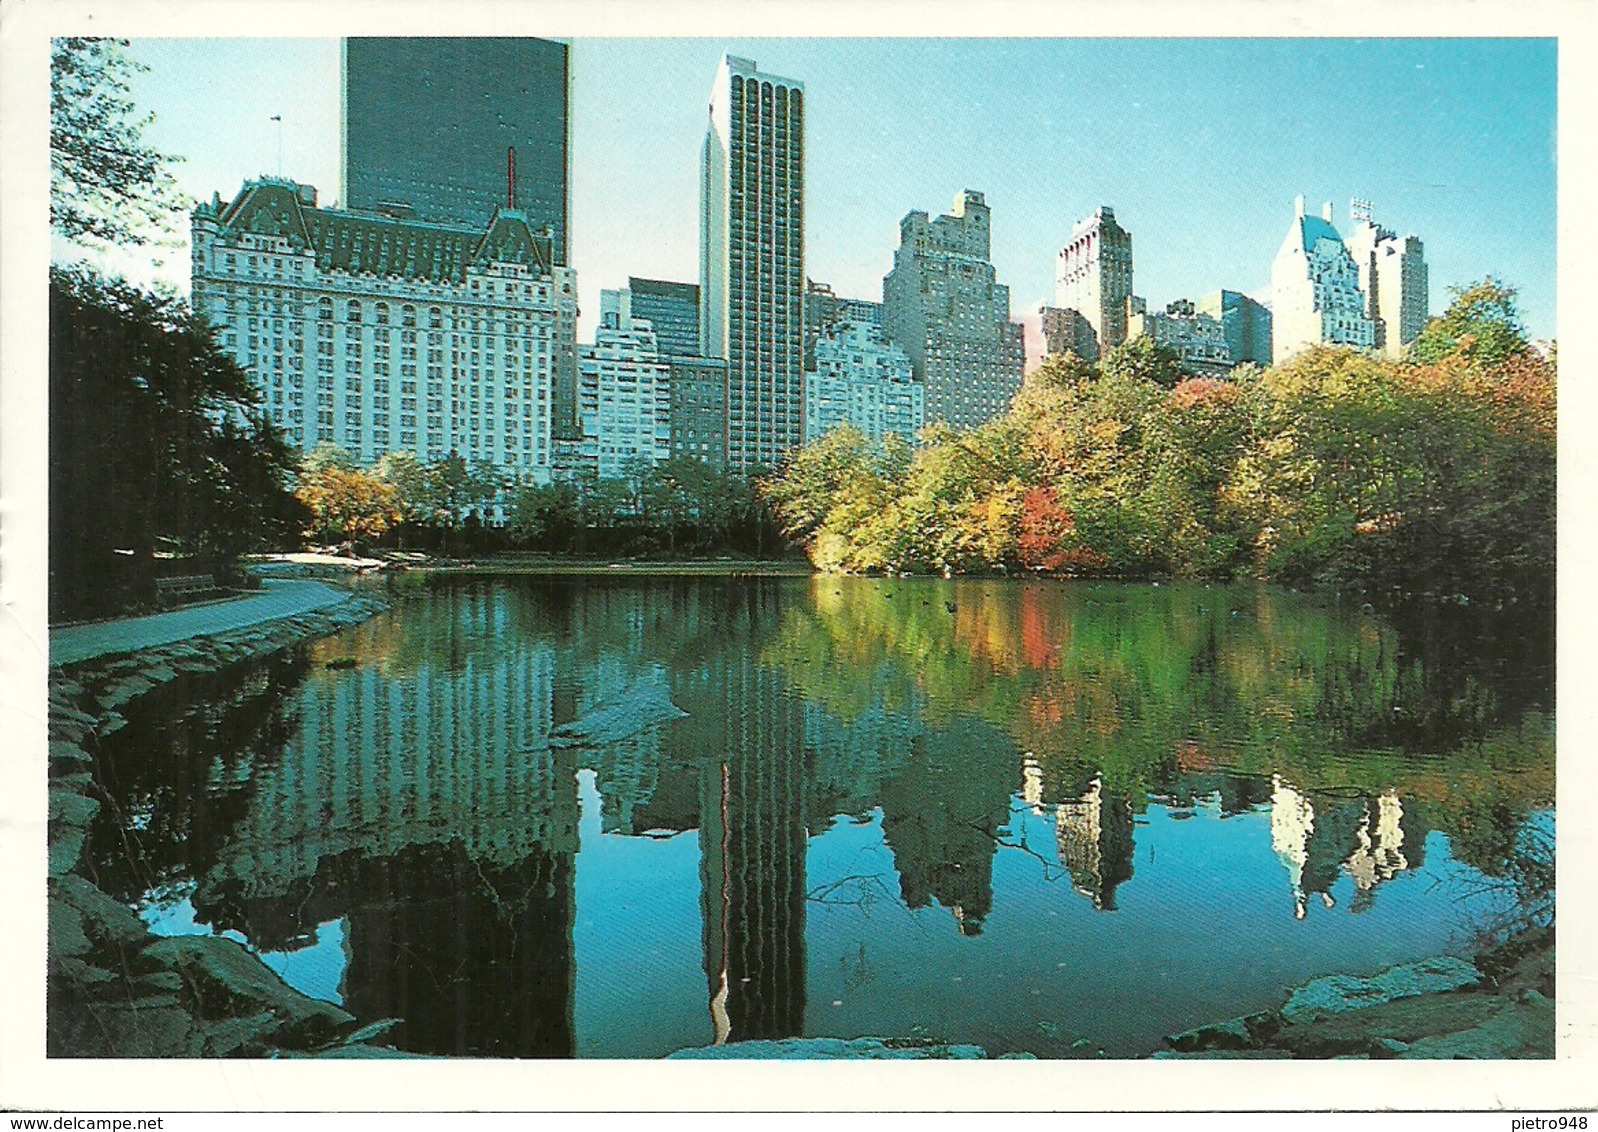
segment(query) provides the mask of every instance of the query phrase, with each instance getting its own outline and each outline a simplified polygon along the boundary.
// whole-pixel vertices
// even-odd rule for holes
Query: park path
[[[281,618],[300,615],[342,603],[353,596],[350,590],[314,580],[265,580],[263,592],[167,612],[57,628],[50,631],[50,661],[53,666],[71,664],[109,654],[125,653],[238,629]]]

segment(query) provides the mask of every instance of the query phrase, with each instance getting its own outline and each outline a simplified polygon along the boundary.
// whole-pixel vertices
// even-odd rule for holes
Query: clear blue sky
[[[1253,292],[1263,288],[1299,192],[1313,211],[1329,199],[1343,228],[1351,195],[1373,199],[1378,222],[1425,240],[1435,314],[1447,304],[1446,286],[1492,274],[1520,288],[1522,313],[1534,337],[1555,337],[1557,52],[1554,40],[1111,39],[583,39],[574,40],[572,262],[580,274],[585,338],[597,317],[599,288],[622,286],[629,274],[693,281],[697,274],[697,165],[709,88],[722,51],[753,57],[763,69],[803,80],[807,91],[807,270],[844,294],[878,299],[904,212],[944,212],[959,189],[981,189],[994,210],[994,260],[1016,316],[1052,296],[1054,260],[1074,221],[1107,203],[1133,235],[1136,290],[1154,305],[1224,287]],[[337,196],[339,98],[337,41],[301,40],[135,40],[131,52],[150,66],[134,93],[157,117],[147,137],[188,160],[177,172],[191,196],[233,195],[245,178],[277,170],[278,137],[272,114],[283,114],[283,174],[318,185],[325,203]],[[160,275],[186,289],[186,252],[173,251]]]

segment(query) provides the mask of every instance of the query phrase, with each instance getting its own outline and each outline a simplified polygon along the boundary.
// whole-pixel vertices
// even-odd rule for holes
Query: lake
[[[176,679],[129,705],[129,724],[104,742],[94,772],[107,797],[85,853],[91,875],[159,934],[219,933],[242,941],[291,985],[371,1022],[396,1019],[383,1040],[413,1052],[480,1057],[653,1057],[718,1041],[795,1036],[920,1036],[1048,1057],[1139,1057],[1193,1025],[1280,1005],[1289,988],[1312,977],[1470,949],[1493,932],[1539,911],[1516,863],[1551,850],[1554,790],[1552,619],[1451,608],[1387,619],[1353,602],[1262,587],[914,579],[405,577],[395,581],[391,611],[346,632],[213,675]]]

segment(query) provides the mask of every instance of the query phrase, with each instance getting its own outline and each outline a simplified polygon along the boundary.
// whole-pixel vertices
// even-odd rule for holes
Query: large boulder
[[[1481,980],[1481,974],[1473,964],[1451,956],[1442,956],[1394,966],[1369,977],[1334,975],[1316,979],[1294,990],[1281,1011],[1282,1018],[1290,1023],[1302,1023],[1419,995],[1450,991],[1476,986]]]
[[[184,976],[200,1020],[207,1023],[233,1018],[268,1015],[271,1021],[261,1026],[262,1035],[269,1033],[272,1044],[294,1048],[311,1048],[328,1042],[356,1022],[353,1016],[331,1004],[307,997],[289,986],[241,945],[225,938],[206,936],[181,936],[157,940],[145,948],[145,957]]]

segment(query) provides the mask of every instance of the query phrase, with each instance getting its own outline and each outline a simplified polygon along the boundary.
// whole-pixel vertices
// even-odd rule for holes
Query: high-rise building
[[[603,479],[626,477],[639,462],[650,465],[669,458],[670,365],[659,353],[650,323],[632,315],[629,291],[601,291],[601,314],[593,345],[583,347],[579,367],[579,399],[583,454],[588,465]]]
[[[755,61],[724,55],[710,95],[708,127],[702,153],[701,240],[701,353],[727,361],[727,457],[730,468],[741,471],[773,466],[801,442],[803,425],[804,153],[804,84],[759,71]]]
[[[1343,344],[1367,350],[1375,344],[1375,323],[1366,315],[1366,303],[1358,268],[1332,222],[1332,207],[1326,203],[1321,217],[1305,216],[1303,196],[1295,199],[1295,216],[1272,265],[1272,362],[1279,363],[1309,347],[1321,344]]]
[[[700,288],[696,284],[629,277],[628,285],[634,317],[648,321],[653,328],[660,353],[670,358],[700,357]]]
[[[912,211],[903,218],[892,271],[885,277],[882,322],[884,335],[905,350],[924,389],[926,422],[942,421],[961,428],[975,427],[1004,413],[1020,386],[1025,363],[1022,326],[1009,320],[1009,288],[998,283],[990,257],[990,211],[981,192],[966,190],[955,197],[951,213],[931,221],[925,211]]]
[[[567,44],[532,38],[426,38],[346,38],[342,48],[341,201],[343,207],[393,211],[423,220],[480,225],[511,195],[536,232],[547,227],[556,265],[569,264],[569,50]]]
[[[1055,308],[1078,311],[1092,328],[1094,353],[1084,360],[1093,360],[1126,340],[1126,301],[1133,295],[1133,262],[1131,234],[1117,223],[1113,209],[1105,205],[1074,225],[1070,240],[1057,256]]]
[[[1429,317],[1429,279],[1422,241],[1414,235],[1401,236],[1374,223],[1370,202],[1356,199],[1352,202],[1351,217],[1355,224],[1346,243],[1358,271],[1360,286],[1366,297],[1365,315],[1375,323],[1375,348],[1390,356],[1398,356],[1419,335]]]
[[[301,450],[335,442],[366,463],[399,449],[431,462],[455,451],[471,462],[491,462],[509,475],[547,483],[552,465],[554,391],[561,335],[576,322],[576,273],[553,262],[551,243],[517,210],[501,208],[472,228],[318,207],[315,187],[274,179],[246,182],[232,202],[215,197],[195,209],[192,219],[192,293],[195,310],[216,326],[221,343],[262,389],[268,415]]]
[[[1238,292],[1222,289],[1195,300],[1195,310],[1219,321],[1234,364],[1250,362],[1269,367],[1272,361],[1271,311],[1255,299]]]
[[[850,424],[872,441],[880,443],[885,435],[893,432],[912,444],[924,421],[923,387],[913,380],[913,368],[907,354],[896,345],[886,342],[872,324],[844,319],[824,328],[815,349],[816,368],[806,374],[805,443],[811,443],[841,424]]]

